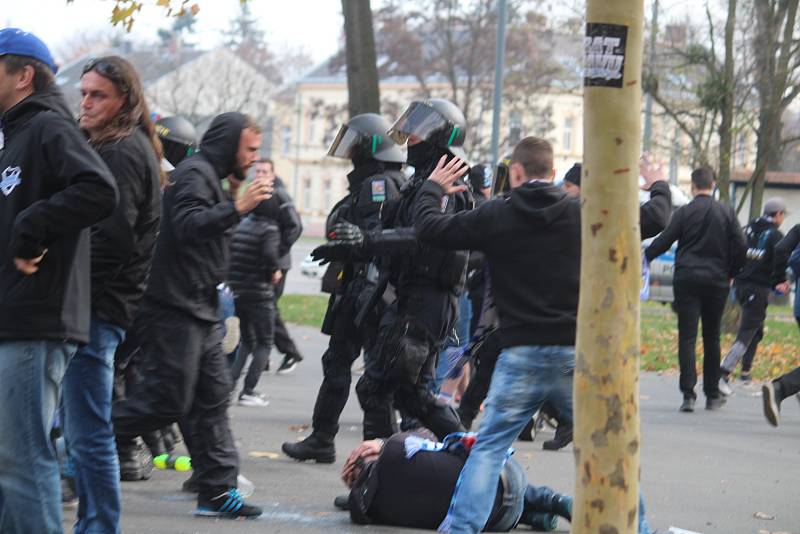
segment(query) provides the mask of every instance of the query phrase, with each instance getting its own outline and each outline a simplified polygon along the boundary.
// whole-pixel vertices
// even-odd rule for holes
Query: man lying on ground
[[[348,506],[352,522],[360,524],[375,524],[435,530],[446,516],[455,486],[475,438],[474,434],[455,433],[447,437],[443,443],[434,442],[430,433],[416,431],[396,434],[384,442],[380,439],[365,441],[351,453],[342,470],[342,479],[350,489]],[[497,483],[498,487],[491,514],[484,531],[509,531],[519,524],[526,524],[537,530],[555,530],[559,517],[571,520],[572,498],[558,493],[547,487],[529,485],[522,467],[510,456],[513,451],[509,449],[509,455]]]

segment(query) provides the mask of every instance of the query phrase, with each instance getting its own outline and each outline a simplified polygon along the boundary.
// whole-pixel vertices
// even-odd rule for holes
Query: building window
[[[292,134],[290,126],[283,126],[281,130],[281,154],[284,156],[288,156],[290,153],[292,141]]]
[[[332,185],[331,180],[324,180],[324,208],[327,212],[333,206]]]
[[[315,138],[316,130],[316,125],[317,121],[313,116],[309,116],[309,119],[307,125],[307,133],[306,142],[309,146],[312,144]]]
[[[573,118],[566,118],[564,124],[562,142],[564,152],[571,152],[573,148],[573,142],[574,120]]]
[[[312,182],[310,178],[306,178],[304,181],[303,194],[303,205],[306,212],[311,212],[313,207],[312,206]]]

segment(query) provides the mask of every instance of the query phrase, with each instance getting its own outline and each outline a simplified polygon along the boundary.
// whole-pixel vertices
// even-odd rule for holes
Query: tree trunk
[[[379,84],[376,61],[376,56],[370,0],[342,0],[342,4],[345,26],[347,73],[349,100],[348,108],[350,117],[363,113],[380,113]]]
[[[576,485],[572,532],[579,534],[602,533],[633,534],[637,531],[639,472],[639,294],[641,282],[641,251],[639,227],[638,184],[641,139],[642,68],[644,0],[588,0],[587,5],[587,35],[619,35],[627,30],[624,58],[624,76],[615,87],[594,76],[593,69],[587,69],[584,94],[584,132],[592,132],[584,137],[581,288],[578,316],[577,358],[574,388]],[[609,64],[608,47],[587,49],[587,67],[596,59],[601,66]],[[599,44],[596,38],[588,43]]]
[[[725,204],[730,204],[730,194],[731,154],[733,142],[733,127],[735,88],[734,65],[734,37],[736,18],[737,0],[728,0],[728,11],[725,32],[725,61],[723,79],[725,93],[722,99],[720,133],[719,160],[719,169],[717,180],[720,201]]]

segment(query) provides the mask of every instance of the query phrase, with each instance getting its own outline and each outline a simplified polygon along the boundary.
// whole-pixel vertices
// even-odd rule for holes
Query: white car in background
[[[314,260],[309,253],[300,264],[300,270],[302,274],[314,278],[322,278],[327,268],[327,265],[322,265],[320,260]]]

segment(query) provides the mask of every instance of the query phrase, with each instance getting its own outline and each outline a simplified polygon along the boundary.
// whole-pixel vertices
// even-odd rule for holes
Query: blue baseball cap
[[[11,54],[33,58],[46,64],[55,74],[58,69],[54,61],[51,53],[46,44],[40,39],[31,33],[15,28],[5,28],[0,30],[0,56]]]

